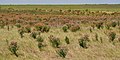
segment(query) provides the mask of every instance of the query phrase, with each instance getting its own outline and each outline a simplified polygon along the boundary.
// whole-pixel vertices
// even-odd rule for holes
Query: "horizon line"
[[[119,5],[120,3],[98,3],[100,4],[96,3],[85,3],[75,4],[76,3],[69,4],[60,3],[58,4],[59,3],[50,4],[52,3],[48,4],[43,4],[45,3],[40,4],[36,4],[24,3],[26,4],[22,3],[24,4],[18,3],[19,4],[16,3],[14,4],[0,4],[1,5]]]

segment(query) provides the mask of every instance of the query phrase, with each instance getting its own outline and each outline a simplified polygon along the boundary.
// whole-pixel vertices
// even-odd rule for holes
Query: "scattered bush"
[[[77,25],[75,26],[71,26],[70,29],[72,32],[75,32],[81,28]]]
[[[43,48],[44,46],[42,42],[38,42],[38,47],[41,51],[42,50],[42,46]]]
[[[58,48],[59,48],[60,43],[60,39],[55,37],[52,35],[51,34],[49,38],[51,43],[53,47]]]
[[[50,27],[42,23],[38,23],[40,24],[36,24],[35,27],[37,30],[38,31],[45,32],[49,32],[50,28]]]
[[[62,28],[64,32],[67,32],[68,28],[68,26],[63,26]]]
[[[66,35],[65,40],[65,42],[68,44],[70,44],[69,39]]]
[[[110,30],[110,25],[107,24],[105,27],[106,27],[106,29]]]
[[[89,29],[91,33],[92,31],[91,27],[90,29]]]
[[[40,31],[43,32],[49,32],[50,28],[49,26],[43,26],[42,30]]]
[[[67,54],[67,49],[60,48],[60,49],[56,51],[59,56],[63,58],[65,58]]]
[[[111,25],[112,27],[116,27],[117,23],[116,22],[112,22]]]
[[[38,36],[37,39],[38,42],[43,42],[45,40],[40,36]]]
[[[95,40],[98,41],[98,34],[96,32],[95,36]]]
[[[33,38],[36,39],[37,35],[37,32],[33,32],[29,35]]]
[[[13,41],[12,41],[9,46],[9,50],[17,57],[18,57],[17,51],[18,49],[17,42]]]
[[[86,41],[82,39],[79,39],[79,45],[84,48],[87,48]]]
[[[26,26],[25,29],[26,34],[27,33],[31,33],[31,27],[30,26]]]
[[[5,25],[3,24],[1,25],[0,26],[2,28],[4,28]]]
[[[10,26],[7,26],[7,30],[9,31],[10,30]]]
[[[103,28],[103,22],[98,22],[100,23],[96,23],[96,26],[98,29]]]
[[[19,33],[22,39],[24,36],[23,37],[24,32],[24,29],[22,28],[18,30]]]
[[[19,28],[22,26],[19,24],[15,24],[16,27]]]
[[[109,32],[108,39],[109,37],[110,43],[112,40],[113,42],[116,36],[116,33],[114,32]]]
[[[84,35],[84,37],[80,37],[82,38],[78,39],[79,43],[80,46],[84,48],[89,48],[87,47],[87,43],[89,40],[88,35]]]
[[[103,43],[103,40],[101,36],[100,39],[101,43]]]

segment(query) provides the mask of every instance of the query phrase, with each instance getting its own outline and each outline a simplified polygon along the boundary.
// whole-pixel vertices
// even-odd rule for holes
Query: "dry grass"
[[[92,31],[94,32],[89,32],[88,27],[82,27],[81,31],[73,32],[67,31],[69,32],[65,33],[62,30],[62,28],[53,28],[49,31],[51,32],[45,33],[41,33],[41,35],[44,39],[44,42],[47,46],[43,48],[43,51],[39,51],[38,47],[37,46],[37,41],[31,37],[30,38],[30,34],[26,33],[23,35],[25,36],[24,38],[20,38],[20,36],[18,32],[17,33],[17,28],[13,28],[13,29],[9,31],[5,28],[4,29],[0,29],[0,47],[1,45],[0,50],[0,60],[119,60],[120,58],[120,45],[119,47],[120,43],[117,41],[117,37],[118,38],[120,34],[119,35],[119,30],[115,28],[111,28],[117,33],[117,36],[114,42],[116,43],[114,44],[109,42],[109,37],[108,39],[107,35],[103,32],[108,30],[104,29],[100,29],[102,30],[96,29]],[[68,50],[68,54],[67,52],[66,58],[62,58],[57,55],[56,50],[56,49],[51,46],[48,38],[51,34],[52,35],[56,37],[60,38],[61,44],[61,46],[63,46],[67,48]],[[10,52],[7,48],[8,47],[6,42],[6,38],[10,43],[10,41],[14,41],[13,40],[18,42],[19,50],[17,52],[19,56],[20,57],[17,57]],[[84,35],[86,34],[89,35],[90,42],[88,42],[88,47],[89,48],[85,49],[79,46],[78,39]],[[67,35],[68,36],[70,40],[70,44],[68,46],[65,42],[64,39]],[[98,35],[98,37],[99,41],[96,41],[95,38],[95,33],[99,34]],[[103,43],[101,43],[99,38],[102,37]]]

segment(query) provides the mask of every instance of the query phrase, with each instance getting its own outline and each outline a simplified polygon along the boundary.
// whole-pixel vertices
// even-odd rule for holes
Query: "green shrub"
[[[19,24],[15,24],[16,27],[19,28],[22,26]]]
[[[37,39],[38,42],[43,42],[45,40],[40,36],[38,36]]]
[[[100,23],[96,23],[96,26],[98,29],[103,28],[103,22],[98,22]]]
[[[82,38],[78,39],[79,43],[80,46],[84,48],[89,48],[87,46],[87,42],[89,42],[89,37],[88,39],[89,36],[88,35],[84,35],[84,37],[80,37]]]
[[[100,39],[101,43],[103,43],[103,40],[101,36]]]
[[[89,29],[91,33],[92,31],[91,27],[90,29]]]
[[[117,23],[116,22],[112,22],[111,25],[112,27],[116,27]]]
[[[117,25],[120,26],[120,21],[117,21]]]
[[[96,41],[98,41],[98,34],[96,32],[95,37]]]
[[[107,24],[105,27],[106,27],[106,29],[110,30],[110,25]]]
[[[62,48],[56,51],[59,56],[63,58],[65,58],[67,54],[67,49],[64,49]]]
[[[116,36],[116,33],[114,32],[109,32],[109,35],[108,36],[111,43],[112,40],[113,42]]]
[[[38,42],[38,47],[41,51],[44,46],[42,42]]]
[[[36,26],[36,28],[38,31],[45,32],[49,32],[50,28],[49,26]]]
[[[63,26],[62,29],[64,32],[67,32],[68,28],[67,26]]]
[[[41,31],[42,27],[43,26],[36,26],[34,27],[38,30],[36,31]]]
[[[79,45],[84,48],[87,48],[87,45],[85,40],[83,39],[79,39]]]
[[[69,39],[66,35],[65,40],[65,42],[68,44],[70,44]]]
[[[18,30],[19,33],[22,39],[24,36],[23,37],[24,32],[24,29],[22,28]]]
[[[55,37],[52,35],[49,37],[51,43],[54,48],[59,48],[60,43],[60,39]]]
[[[0,26],[2,28],[4,28],[6,26],[3,24],[1,25]]]
[[[42,30],[40,31],[43,32],[49,32],[50,28],[49,26],[43,26]]]
[[[18,49],[17,42],[12,41],[9,46],[9,51],[11,51],[17,58],[18,56],[17,51]]]
[[[27,33],[31,33],[31,28],[29,27],[25,27],[25,32]]]
[[[29,35],[33,38],[36,39],[37,35],[37,33],[35,32],[33,32]]]

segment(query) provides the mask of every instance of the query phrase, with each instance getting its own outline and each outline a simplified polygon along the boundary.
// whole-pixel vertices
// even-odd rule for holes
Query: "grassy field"
[[[0,60],[120,60],[120,5],[118,4],[116,5],[0,5]]]
[[[100,5],[102,4],[98,5],[92,4],[87,4],[85,5],[0,5],[1,9],[5,9],[12,8],[16,10],[35,10],[36,8],[48,10],[52,9],[55,10],[61,10],[59,9],[66,10],[70,9],[73,10],[83,10],[88,9],[92,11],[99,11],[97,10],[102,11],[120,11],[120,4],[113,4],[109,5],[105,4]]]

